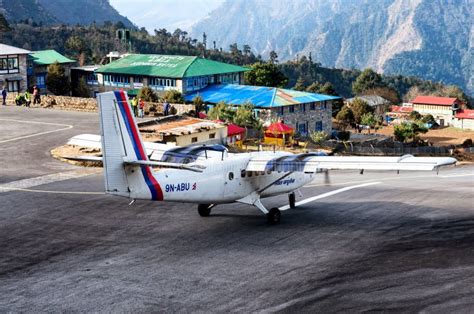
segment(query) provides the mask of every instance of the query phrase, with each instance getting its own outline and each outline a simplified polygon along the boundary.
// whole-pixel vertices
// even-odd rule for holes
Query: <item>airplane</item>
[[[289,207],[295,208],[295,191],[312,181],[317,174],[339,169],[365,170],[410,171],[428,171],[437,170],[443,166],[453,165],[458,161],[450,157],[416,157],[409,155],[394,157],[329,156],[319,153],[294,154],[283,151],[266,151],[242,153],[230,153],[224,145],[198,145],[166,149],[157,156],[155,151],[152,161],[144,145],[133,114],[129,105],[127,94],[123,91],[113,91],[98,94],[97,98],[99,106],[102,155],[106,193],[135,200],[147,200],[192,203],[197,205],[199,216],[208,217],[215,205],[237,202],[254,206],[266,215],[268,224],[279,224],[282,215],[278,208],[267,208],[261,203],[262,198],[288,193]]]

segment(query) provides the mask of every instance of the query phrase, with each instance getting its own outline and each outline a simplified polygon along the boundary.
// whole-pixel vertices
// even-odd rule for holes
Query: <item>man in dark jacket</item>
[[[4,87],[2,91],[3,105],[6,106],[6,102],[7,92],[6,88]]]

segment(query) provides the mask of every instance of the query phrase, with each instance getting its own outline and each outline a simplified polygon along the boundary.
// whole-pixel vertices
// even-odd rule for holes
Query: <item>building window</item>
[[[19,61],[18,57],[10,57],[6,58],[0,58],[0,73],[4,74],[9,73],[19,73]]]
[[[316,106],[314,102],[313,102],[311,103],[310,104],[310,110],[315,110],[316,108]]]
[[[192,137],[191,140],[192,143],[196,143],[198,139],[196,138],[198,137]]]
[[[327,102],[325,101],[322,102],[322,107],[323,109],[327,109]]]
[[[323,126],[322,121],[316,121],[315,126],[315,131],[323,131]]]
[[[90,85],[94,85],[98,83],[97,76],[97,74],[95,73],[90,73],[87,75],[86,82],[86,83]]]
[[[19,81],[8,81],[7,84],[7,90],[10,92],[18,92],[19,90]]]
[[[304,136],[307,135],[307,122],[301,122],[303,123],[298,123],[297,125],[297,129],[300,134]]]
[[[215,139],[216,133],[210,133],[209,135],[209,139]]]
[[[45,80],[46,74],[37,74],[36,79],[36,84],[38,88],[44,88],[46,87],[45,82]]]
[[[284,114],[284,106],[282,106],[278,108],[278,115],[283,116]]]
[[[300,112],[305,112],[306,110],[306,104],[302,103],[304,104],[300,104],[299,106],[300,108],[299,107]]]
[[[294,113],[295,111],[295,107],[296,106],[292,105],[290,106],[289,107],[289,113]]]

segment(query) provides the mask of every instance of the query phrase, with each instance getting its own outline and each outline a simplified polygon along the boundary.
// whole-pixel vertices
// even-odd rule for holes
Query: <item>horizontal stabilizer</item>
[[[202,172],[205,167],[198,165],[191,165],[187,164],[187,165],[183,164],[166,162],[154,161],[136,160],[138,161],[124,161],[124,164],[129,165],[133,165],[154,166],[164,168],[169,168],[176,169],[187,170],[195,172]]]

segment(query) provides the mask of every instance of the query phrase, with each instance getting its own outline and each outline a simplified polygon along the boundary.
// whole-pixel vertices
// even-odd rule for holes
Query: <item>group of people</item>
[[[145,104],[143,100],[143,99],[135,97],[131,101],[131,105],[133,113],[135,117],[143,118],[144,116],[144,108]]]
[[[15,98],[15,103],[18,107],[23,105],[27,107],[30,107],[33,97],[33,103],[36,104],[40,104],[41,102],[40,90],[37,86],[33,86],[33,92],[32,96],[28,90],[26,90],[23,94],[19,92]],[[5,88],[4,87],[1,93],[2,95],[2,105],[6,106],[6,100],[8,93],[7,89]]]
[[[141,98],[136,97],[131,100],[130,104],[131,104],[132,111],[135,117],[143,118],[144,116],[144,111],[145,103],[142,98]],[[168,116],[170,113],[171,106],[166,99],[163,105],[163,112],[164,116]]]

